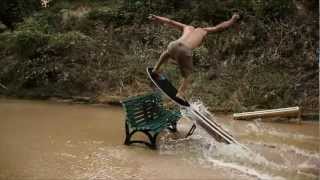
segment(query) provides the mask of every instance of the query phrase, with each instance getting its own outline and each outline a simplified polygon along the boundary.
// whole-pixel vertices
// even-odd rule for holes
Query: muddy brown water
[[[179,133],[174,134],[164,131],[158,138],[159,149],[155,151],[142,146],[123,146],[124,134],[124,113],[121,107],[85,105],[80,105],[43,101],[14,100],[10,99],[0,99],[0,179],[136,179],[156,180],[161,179],[197,179],[201,180],[216,179],[320,179],[319,125],[317,122],[287,123],[269,123],[257,121],[233,121],[231,115],[215,115],[215,120],[221,124],[237,139],[252,151],[246,151],[234,145],[225,145],[216,142],[201,129],[197,128],[194,135],[188,138],[182,138],[192,123],[184,118],[178,125]]]

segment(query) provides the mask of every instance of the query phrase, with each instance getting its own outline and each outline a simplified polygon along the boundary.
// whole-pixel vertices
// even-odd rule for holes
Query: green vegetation
[[[165,16],[197,26],[209,26],[228,19],[236,11],[242,14],[243,18],[238,27],[221,33],[209,35],[203,46],[194,52],[195,71],[193,75],[193,84],[189,91],[190,95],[200,98],[214,110],[236,111],[293,106],[298,105],[309,111],[317,111],[319,107],[318,66],[316,51],[318,47],[318,1],[310,2],[286,0],[232,0],[228,1],[210,0],[197,1],[185,0],[153,0],[103,1],[95,0],[67,1],[57,0],[51,2],[49,8],[39,8],[38,2],[27,0],[23,1],[1,1],[0,17],[3,24],[14,31],[5,30],[0,34],[0,82],[9,89],[0,88],[0,94],[7,95],[31,97],[56,96],[61,97],[88,96],[97,101],[110,97],[125,97],[150,91],[150,81],[146,78],[145,67],[153,66],[168,43],[179,36],[179,32],[166,27],[151,23],[146,19],[149,13]],[[167,65],[167,75],[178,83],[179,75],[173,65]],[[2,20],[10,14],[10,23]],[[11,10],[14,6],[16,11]]]

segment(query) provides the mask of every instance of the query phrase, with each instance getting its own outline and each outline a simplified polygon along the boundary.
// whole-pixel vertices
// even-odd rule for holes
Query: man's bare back
[[[208,32],[201,28],[195,28],[192,26],[186,26],[183,30],[183,32],[182,36],[177,40],[183,43],[187,46],[192,49],[199,47],[202,44],[203,40],[207,34],[207,33]]]
[[[234,14],[230,19],[212,27],[208,27],[202,28],[200,27],[196,28],[192,26],[181,23],[164,17],[152,15],[149,16],[149,19],[154,21],[168,25],[183,32],[182,35],[179,39],[170,43],[166,51],[163,52],[160,57],[158,62],[155,66],[153,70],[154,73],[157,74],[160,72],[160,66],[171,58],[175,60],[179,66],[182,74],[182,78],[178,92],[176,96],[184,99],[184,93],[187,88],[188,84],[190,83],[190,79],[189,75],[191,74],[193,68],[192,61],[192,50],[200,46],[208,33],[222,31],[228,28],[234,24],[239,18],[239,14]]]

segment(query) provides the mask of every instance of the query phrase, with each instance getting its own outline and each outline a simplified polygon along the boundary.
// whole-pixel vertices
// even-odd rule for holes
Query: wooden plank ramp
[[[237,120],[246,120],[256,118],[260,118],[279,117],[297,117],[300,122],[301,114],[301,108],[299,107],[289,107],[287,108],[283,108],[266,110],[256,111],[251,112],[235,113],[233,114],[233,118]]]

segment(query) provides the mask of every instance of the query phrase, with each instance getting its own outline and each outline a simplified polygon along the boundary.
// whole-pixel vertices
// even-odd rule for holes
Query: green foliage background
[[[317,52],[319,46],[318,41],[319,1],[309,1],[304,11],[299,10],[294,0],[230,0],[226,1],[214,0],[133,0],[120,1],[110,0],[106,1],[98,0],[57,0],[52,2],[49,8],[41,9],[36,1],[26,0],[24,1],[1,1],[0,20],[14,31],[3,29],[0,35],[0,83],[6,85],[8,89],[0,89],[0,94],[31,97],[60,96],[58,97],[88,96],[96,100],[100,98],[113,97],[122,98],[151,91],[150,82],[145,73],[145,68],[154,64],[169,42],[180,36],[178,31],[152,23],[147,18],[149,13],[165,16],[196,26],[210,26],[230,18],[233,12],[240,12],[243,18],[239,24],[240,32],[233,28],[223,32],[209,35],[203,46],[195,50],[194,57],[195,71],[193,75],[193,84],[187,93],[191,96],[200,98],[214,110],[231,111],[240,111],[291,106],[299,105],[308,111],[317,111],[319,107],[318,99],[319,91],[318,81],[319,71]],[[175,65],[166,65],[165,71],[176,84],[180,77]],[[10,24],[2,19],[10,16]]]

